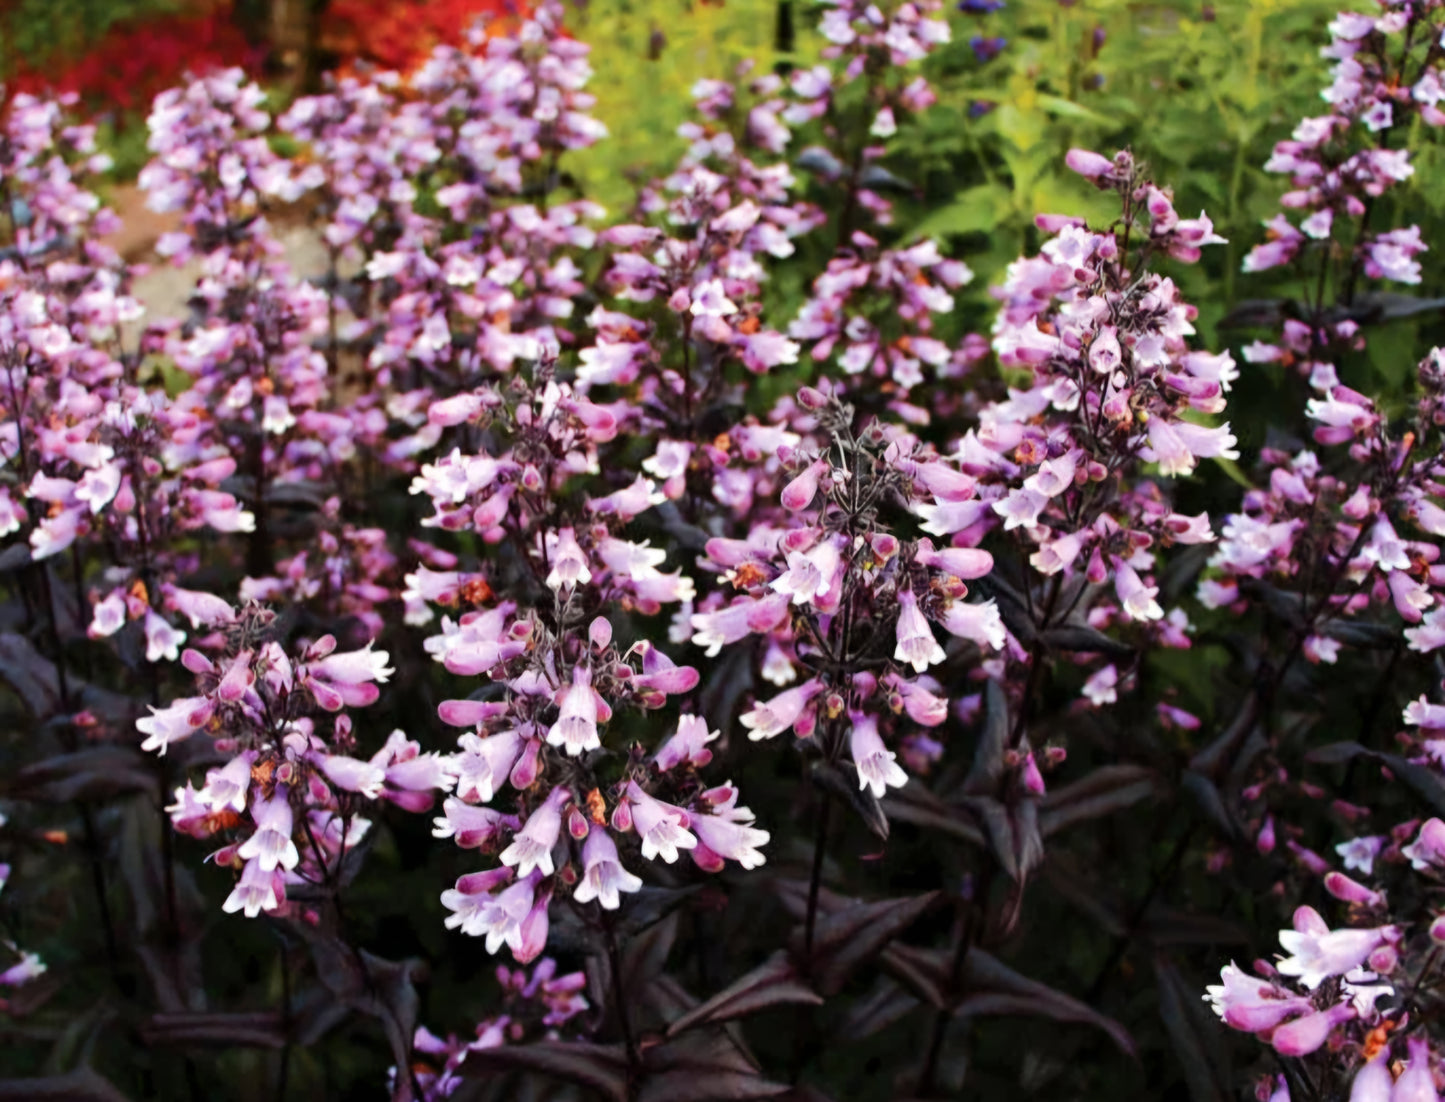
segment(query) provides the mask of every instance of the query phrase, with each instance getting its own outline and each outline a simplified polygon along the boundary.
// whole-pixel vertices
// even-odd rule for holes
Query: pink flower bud
[[[801,511],[809,506],[817,492],[819,480],[829,468],[828,460],[819,458],[812,463],[784,487],[781,494],[782,505],[791,511]]]
[[[1069,169],[1086,178],[1095,180],[1113,171],[1114,165],[1108,158],[1088,150],[1073,148],[1066,154],[1065,163]]]
[[[1369,906],[1374,906],[1384,901],[1381,895],[1337,871],[1332,871],[1324,877],[1324,885],[1327,891],[1336,898],[1348,903]]]

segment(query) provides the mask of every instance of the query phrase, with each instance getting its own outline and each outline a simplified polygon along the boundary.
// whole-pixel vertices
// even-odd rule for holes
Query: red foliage
[[[528,6],[518,0],[333,0],[326,13],[323,37],[326,45],[340,55],[343,69],[357,62],[368,62],[384,69],[406,72],[417,66],[437,44],[462,45],[470,28],[477,20],[490,17],[506,27],[513,17],[526,12]]]
[[[250,67],[259,62],[262,53],[249,44],[225,12],[218,10],[206,14],[169,16],[115,26],[95,47],[78,59],[57,64],[50,60],[42,72],[20,65],[6,83],[6,93],[75,92],[88,101],[124,112],[146,108],[157,93],[179,82],[186,73],[198,74],[235,65]]]

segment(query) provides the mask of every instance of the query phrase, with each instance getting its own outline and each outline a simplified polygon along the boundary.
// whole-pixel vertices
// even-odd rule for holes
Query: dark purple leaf
[[[259,1012],[157,1014],[141,1025],[140,1032],[146,1044],[153,1046],[282,1048],[287,1040],[281,1014],[273,1011]]]
[[[60,708],[59,681],[54,663],[42,655],[25,637],[15,633],[0,633],[0,678],[19,695],[28,711],[38,718],[46,718]]]
[[[1227,729],[1191,758],[1188,768],[1216,782],[1224,777],[1238,750],[1255,727],[1258,716],[1258,701],[1255,693],[1249,693]]]
[[[1340,742],[1310,752],[1305,756],[1309,761],[1324,764],[1337,764],[1359,757],[1373,761],[1386,768],[1427,803],[1438,814],[1445,815],[1445,786],[1434,771],[1399,756],[1370,750],[1355,742]]]
[[[469,1052],[457,1071],[464,1077],[484,1076],[504,1072],[529,1072],[589,1088],[610,1102],[629,1102],[626,1052],[621,1045],[604,1045],[580,1042],[547,1041],[529,1045],[509,1045]]]
[[[813,779],[820,788],[841,800],[854,811],[874,835],[885,841],[889,835],[888,819],[880,802],[872,793],[858,784],[856,769],[851,762],[835,765],[820,760],[813,763],[810,771]]]
[[[995,791],[1006,770],[1005,758],[1010,736],[1010,714],[1007,698],[1001,685],[992,678],[986,684],[984,695],[984,721],[971,767],[962,789],[966,794],[988,795]]]
[[[963,996],[954,1006],[959,1016],[1010,1015],[1042,1016],[1054,1020],[1091,1025],[1105,1032],[1126,1055],[1133,1056],[1137,1053],[1132,1039],[1122,1025],[1083,1002],[1040,982],[1025,977],[983,950],[973,946],[965,957],[962,982]]]
[[[880,956],[880,967],[910,991],[920,1000],[936,1009],[944,1009],[949,1005],[952,982],[950,974],[950,954],[942,950],[923,948],[896,942],[887,947]]]
[[[824,1000],[800,978],[795,965],[786,952],[780,950],[763,963],[687,1014],[673,1022],[668,1028],[668,1036],[674,1036],[696,1026],[739,1018],[780,1005],[798,1004],[819,1005]]]
[[[1362,649],[1389,650],[1403,642],[1399,629],[1386,624],[1335,619],[1321,625],[1321,634],[1350,646]]]
[[[377,1019],[382,1027],[392,1051],[393,1061],[397,1067],[408,1067],[418,1011],[418,998],[414,984],[426,974],[426,965],[418,959],[388,961],[346,944],[330,934],[300,921],[293,921],[286,926],[310,946],[320,980],[335,997],[358,1012]],[[410,1087],[406,1077],[398,1076],[396,1100],[410,1096]]]
[[[1051,650],[1100,654],[1113,658],[1132,658],[1135,653],[1134,648],[1101,632],[1079,619],[1072,619],[1066,623],[1045,629],[1038,638]]]
[[[1240,833],[1239,825],[1225,803],[1222,794],[1215,782],[1202,773],[1187,769],[1180,778],[1181,787],[1193,798],[1205,815],[1226,837],[1237,838]]]
[[[970,811],[945,804],[915,778],[881,802],[881,807],[892,821],[909,823],[926,830],[932,830],[958,838],[980,848],[987,846],[987,840],[975,817]]]
[[[891,980],[881,979],[870,994],[857,1000],[836,1028],[836,1036],[844,1042],[861,1041],[896,1023],[920,1006],[920,1000]]]
[[[60,803],[76,800],[98,800],[129,792],[147,792],[154,798],[158,797],[158,782],[152,763],[137,747],[113,745],[93,747],[51,757],[20,770],[0,787],[7,798],[37,802]]]
[[[1205,1009],[1197,986],[1184,980],[1170,961],[1161,954],[1156,954],[1154,965],[1159,988],[1161,1018],[1184,1071],[1190,1094],[1194,1102],[1226,1102],[1235,1097],[1227,1053],[1222,1042],[1224,1031]]]
[[[939,892],[931,892],[920,896],[869,903],[854,903],[830,910],[816,923],[811,960],[807,962],[807,974],[822,994],[836,994],[856,970],[883,950],[893,939],[901,934],[939,898]],[[793,935],[791,947],[796,957],[803,959],[804,930],[798,928]]]
[[[0,1102],[128,1102],[127,1097],[106,1079],[89,1068],[80,1068],[66,1074],[36,1078],[0,1080]]]
[[[1049,791],[1040,802],[1039,826],[1041,837],[1046,838],[1069,826],[1116,812],[1158,794],[1160,788],[1156,774],[1142,766],[1119,764],[1099,768],[1085,777],[1067,786]]]
[[[1195,914],[1156,904],[1146,911],[1139,925],[1139,932],[1153,945],[1161,947],[1173,945],[1246,945],[1250,939],[1249,932],[1237,923],[1224,918],[1211,915]]]
[[[643,1073],[635,1102],[727,1102],[776,1097],[789,1089],[786,1085],[767,1081],[759,1075],[757,1066],[724,1031],[705,1033],[690,1033],[678,1039],[648,1048],[643,1053]]]
[[[668,888],[645,886],[640,890],[625,897],[616,927],[619,936],[633,934],[649,927],[665,918],[700,890],[700,886],[695,885],[683,888]]]
[[[1037,801],[1031,798],[1021,799],[1018,803],[1008,806],[990,797],[967,797],[967,803],[983,822],[994,854],[1005,872],[1018,884],[1024,883],[1032,869],[1036,867],[1043,857],[1043,844],[1039,833]]]
[[[20,569],[28,565],[33,561],[29,544],[24,542],[17,542],[0,552],[0,572],[8,572]]]

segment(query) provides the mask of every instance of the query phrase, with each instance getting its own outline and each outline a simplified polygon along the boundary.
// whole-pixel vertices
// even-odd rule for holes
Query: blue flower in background
[[[1007,39],[1003,37],[994,37],[974,36],[969,41],[969,45],[979,62],[988,62],[997,56],[1003,50],[1007,43]]]

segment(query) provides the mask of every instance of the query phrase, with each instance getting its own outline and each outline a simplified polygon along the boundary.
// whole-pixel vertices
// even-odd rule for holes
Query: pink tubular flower
[[[642,840],[642,853],[644,858],[650,860],[660,857],[669,865],[678,859],[678,849],[693,849],[697,844],[697,839],[686,829],[691,819],[683,810],[661,802],[648,795],[633,782],[627,788],[627,797],[631,804],[632,825]]]
[[[1070,170],[1086,178],[1096,180],[1112,172],[1114,168],[1113,162],[1107,158],[1094,152],[1078,148],[1071,148],[1066,155],[1065,162]]]
[[[694,715],[680,715],[676,731],[663,745],[654,756],[654,762],[660,771],[665,772],[685,763],[701,768],[711,762],[712,754],[705,746],[720,737],[720,731],[709,731],[705,719]]]
[[[259,859],[247,860],[237,883],[223,905],[223,909],[227,914],[242,910],[246,918],[254,918],[262,911],[269,911],[277,908],[284,897],[284,889],[281,876],[273,867],[268,870]]]
[[[315,754],[311,759],[331,782],[343,790],[359,793],[369,799],[376,799],[380,797],[385,786],[386,770],[374,762],[361,760],[344,755]]]
[[[821,458],[814,461],[783,488],[781,495],[781,501],[785,508],[795,512],[805,509],[810,505],[817,492],[819,480],[829,469],[830,465],[826,459]]]
[[[577,542],[572,528],[563,528],[557,535],[549,548],[549,555],[552,567],[545,583],[554,590],[559,590],[563,587],[574,588],[579,585],[585,585],[591,581],[592,574],[587,564],[586,556]]]
[[[810,680],[785,691],[765,703],[758,703],[751,710],[740,717],[740,721],[749,731],[748,738],[753,741],[774,737],[795,724],[799,720],[808,704],[823,690],[823,683],[817,679]]]
[[[146,661],[154,663],[163,660],[174,661],[179,657],[179,647],[187,637],[185,632],[174,628],[154,611],[147,608],[144,623],[144,632],[147,644]]]
[[[875,798],[883,798],[888,787],[902,787],[908,783],[908,776],[896,762],[896,754],[887,749],[878,731],[876,719],[868,714],[851,713],[850,753],[858,772],[860,789],[871,789]]]
[[[205,787],[198,797],[216,812],[228,808],[238,813],[245,811],[251,780],[251,766],[256,756],[255,752],[247,752],[238,755],[221,770],[208,770]]]
[[[1394,1081],[1389,1068],[1390,1050],[1386,1044],[1375,1056],[1359,1069],[1352,1082],[1349,1102],[1390,1102]]]
[[[32,952],[23,952],[19,962],[0,972],[0,986],[17,987],[29,982],[46,972],[47,967],[38,955]]]
[[[511,728],[484,738],[474,734],[463,735],[457,742],[462,751],[453,757],[453,767],[457,774],[456,794],[462,799],[490,802],[517,762],[523,748],[523,732]]]
[[[1280,944],[1292,955],[1279,963],[1278,969],[1282,974],[1296,976],[1307,989],[1313,990],[1329,977],[1340,976],[1359,968],[1377,947],[1397,941],[1400,935],[1392,925],[1369,929],[1343,929],[1331,931],[1319,914],[1305,905],[1295,910],[1294,929],[1281,931]]]
[[[309,676],[339,686],[355,686],[373,682],[385,683],[394,670],[386,665],[390,655],[385,651],[372,651],[373,643],[369,642],[363,650],[328,655],[319,660],[308,663]],[[325,636],[314,647],[319,648],[328,643],[334,647],[336,641],[330,636]]]
[[[1318,1050],[1327,1040],[1331,1031],[1338,1025],[1355,1017],[1357,1012],[1350,1004],[1337,1004],[1328,1008],[1305,1015],[1278,1027],[1270,1037],[1270,1043],[1281,1054],[1287,1056],[1303,1056]]]
[[[460,848],[467,849],[477,848],[495,841],[504,829],[515,829],[520,826],[516,818],[491,808],[472,806],[455,797],[449,797],[444,801],[442,817],[435,818],[432,836],[436,838],[452,838]]]
[[[561,697],[559,717],[547,733],[547,744],[565,748],[567,754],[573,757],[602,746],[597,726],[599,716],[598,699],[591,685],[591,674],[587,668],[579,665],[573,669],[573,682]]]
[[[1221,984],[1207,987],[1205,998],[1225,1023],[1236,1029],[1257,1033],[1272,1029],[1289,1017],[1313,1009],[1309,999],[1291,995],[1272,984],[1244,972],[1233,961],[1221,970]]]
[[[1157,620],[1163,618],[1163,608],[1157,603],[1158,587],[1145,585],[1135,570],[1125,562],[1115,559],[1115,586],[1117,595],[1124,612],[1131,620]]]
[[[642,886],[642,880],[625,869],[620,862],[617,849],[607,829],[592,829],[583,847],[584,870],[572,897],[579,903],[586,903],[596,899],[603,909],[614,910],[620,906],[620,893],[636,893]]]
[[[256,825],[255,832],[237,849],[238,856],[245,860],[256,860],[264,871],[270,872],[279,867],[288,870],[294,869],[301,858],[292,837],[294,822],[286,786],[279,784],[270,800],[258,800],[253,804],[252,815]]]
[[[1408,1039],[1409,1062],[1406,1069],[1395,1082],[1389,1102],[1439,1102],[1439,1095],[1435,1088],[1431,1062],[1431,1051],[1429,1041],[1426,1037],[1415,1036]]]
[[[941,622],[943,627],[952,634],[973,642],[979,646],[998,651],[1004,646],[1007,638],[1006,631],[996,604],[991,599],[981,603],[969,603],[959,600],[952,601],[945,611]]]
[[[1401,848],[1402,855],[1409,859],[1415,871],[1424,871],[1433,867],[1445,867],[1445,822],[1437,818],[1431,818],[1421,825],[1415,842]]]
[[[501,853],[500,860],[504,866],[516,866],[518,877],[526,877],[534,868],[540,869],[543,875],[551,875],[554,870],[552,851],[560,835],[561,823],[561,810],[571,799],[570,791],[563,786],[554,789],[545,802],[531,814],[522,830],[518,832],[510,846]]]
[[[896,645],[894,656],[896,660],[913,666],[916,672],[923,673],[932,665],[944,660],[945,652],[934,637],[932,628],[918,607],[917,599],[911,590],[906,589],[898,594],[899,614],[896,626]]]
[[[693,851],[695,860],[704,868],[708,867],[698,855],[704,851],[721,859],[737,861],[743,869],[759,868],[767,860],[759,849],[770,841],[770,834],[751,825],[753,815],[746,809],[728,805],[717,814],[698,814],[691,817],[691,826],[698,839],[698,846]],[[735,789],[731,800],[736,801]]]
[[[186,738],[208,722],[215,706],[206,697],[180,698],[164,709],[150,708],[152,714],[136,721],[137,730],[148,736],[141,744],[142,751],[156,751],[163,754],[169,744]]]

